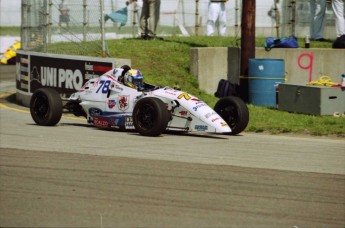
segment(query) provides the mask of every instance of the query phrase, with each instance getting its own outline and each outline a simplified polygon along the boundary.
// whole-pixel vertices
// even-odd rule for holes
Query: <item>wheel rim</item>
[[[34,106],[33,104],[34,109],[33,110],[35,114],[35,116],[41,120],[45,118],[49,112],[49,107],[48,98],[46,96],[42,95],[35,97]]]
[[[154,121],[156,118],[155,110],[153,106],[149,104],[145,104],[139,111],[137,115],[139,121],[138,122],[139,125],[143,128],[147,130],[152,128],[154,125]]]

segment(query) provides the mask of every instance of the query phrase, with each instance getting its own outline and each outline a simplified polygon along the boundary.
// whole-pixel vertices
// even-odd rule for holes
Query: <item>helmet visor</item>
[[[143,80],[142,76],[136,76],[130,75],[132,76],[127,77],[127,81],[124,83],[128,86],[136,89],[140,89],[143,88]]]
[[[143,81],[142,76],[132,76],[132,82],[130,82],[138,88],[141,89],[143,86]]]

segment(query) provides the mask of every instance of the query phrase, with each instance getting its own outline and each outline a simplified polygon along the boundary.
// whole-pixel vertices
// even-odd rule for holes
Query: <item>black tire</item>
[[[236,135],[242,132],[247,127],[249,120],[249,113],[248,108],[246,105],[240,98],[232,96],[227,96],[229,97],[224,97],[219,100],[216,104],[214,109],[227,123],[230,127],[232,131],[229,135]]]
[[[146,136],[158,136],[166,130],[168,122],[170,121],[170,116],[165,103],[159,99],[154,97],[148,97],[142,99],[138,101],[134,108],[133,113],[133,121],[135,128],[141,135]]]
[[[30,102],[30,111],[32,118],[36,124],[43,126],[53,126],[57,124],[60,120],[62,115],[62,101],[60,96],[58,92],[51,88],[41,88],[36,90],[32,96]]]

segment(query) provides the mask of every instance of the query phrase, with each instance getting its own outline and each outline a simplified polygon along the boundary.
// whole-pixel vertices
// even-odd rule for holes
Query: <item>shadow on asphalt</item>
[[[210,134],[204,133],[199,133],[201,134],[196,133],[192,133],[177,131],[167,131],[162,134],[162,135],[157,137],[164,137],[164,135],[182,136],[187,137],[207,138],[214,139],[219,139],[224,140],[229,139],[230,135],[225,135],[209,133]],[[138,133],[134,130],[129,130],[112,128],[108,129],[109,128],[98,128],[93,126],[86,123],[85,124],[75,123],[59,123],[58,125],[49,127],[56,127],[71,126],[89,128],[94,128],[95,130],[108,131],[117,132],[121,132],[129,134],[134,136],[147,137],[149,136],[143,136]],[[37,124],[31,123],[27,125],[35,125]],[[232,137],[234,137],[234,136],[230,136]]]

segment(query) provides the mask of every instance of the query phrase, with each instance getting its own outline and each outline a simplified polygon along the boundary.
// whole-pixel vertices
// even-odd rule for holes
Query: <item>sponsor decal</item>
[[[85,70],[89,71],[93,71],[93,65],[85,63]]]
[[[89,114],[91,117],[95,117],[103,115],[102,114],[102,110],[97,108],[90,108],[89,110]]]
[[[16,88],[23,91],[28,92],[29,92],[29,72],[30,68],[29,63],[30,63],[29,58],[29,56],[25,55],[17,54],[16,61]]]
[[[91,71],[106,72],[112,69],[112,67],[110,66],[93,65],[91,63],[87,62],[85,64],[85,70],[87,71]]]
[[[113,68],[113,61],[104,60],[97,61],[95,57],[95,61],[83,60],[82,58],[78,59],[69,59],[62,55],[46,54],[41,53],[37,55],[35,54],[24,55],[19,52],[17,55],[18,72],[20,72],[17,77],[20,75],[26,76],[23,80],[28,80],[29,92],[33,92],[38,89],[44,87],[51,87],[61,94],[66,94],[70,95],[74,92],[79,90],[86,81],[100,76]]]
[[[76,69],[77,70],[66,69],[50,67],[41,66],[39,71],[36,66],[34,66],[31,75],[32,80],[35,80],[39,82],[42,86],[49,87],[64,88],[69,89],[78,90],[82,87],[83,83],[83,76],[80,70]]]
[[[197,131],[207,131],[208,130],[208,126],[206,125],[195,125],[194,129]]]
[[[116,117],[114,118],[110,118],[109,120],[111,124],[112,127],[119,127],[119,126],[121,123],[121,118],[120,117]]]
[[[109,108],[110,109],[114,108],[116,105],[116,101],[114,100],[109,100],[108,99],[107,104]]]
[[[114,89],[118,90],[123,91],[123,88],[117,84],[114,84]]]
[[[126,117],[125,120],[125,125],[126,129],[134,129],[133,118],[131,117]]]
[[[107,128],[109,127],[109,123],[107,118],[97,117],[96,116],[93,120],[93,122],[94,126],[103,128]]]
[[[213,119],[210,121],[214,122],[220,119],[221,118],[217,117]]]
[[[187,116],[188,112],[186,111],[181,111],[179,112],[181,116]]]
[[[197,105],[193,107],[193,110],[196,111],[200,108],[204,106],[205,106],[207,105],[203,102],[199,102],[196,104]]]
[[[118,108],[123,111],[127,110],[129,107],[129,95],[120,95],[118,98],[118,106],[119,104]]]
[[[99,77],[99,75],[90,73],[85,73],[85,75],[84,75],[86,80],[87,80]]]
[[[177,95],[174,90],[169,89],[167,90],[163,91],[167,94],[175,96]]]
[[[214,112],[209,112],[211,113],[207,113],[205,116],[206,120],[207,119],[212,116],[218,113]]]
[[[228,126],[228,124],[224,122],[219,123],[222,125],[220,126],[224,126],[222,127],[227,126]]]

